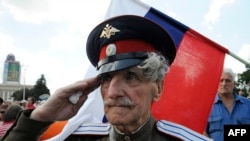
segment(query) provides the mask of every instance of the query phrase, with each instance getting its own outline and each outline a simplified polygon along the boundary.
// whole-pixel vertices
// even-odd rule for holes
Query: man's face
[[[234,80],[233,79],[231,75],[227,73],[223,73],[220,79],[218,90],[218,93],[222,95],[224,95],[233,94],[233,90],[235,86]]]
[[[28,104],[33,104],[33,102],[32,98],[28,98],[27,100]]]
[[[106,116],[109,122],[114,125],[119,126],[139,126],[149,117],[151,108],[151,103],[159,99],[159,95],[161,92],[161,87],[159,82],[153,82],[145,79],[141,70],[137,68],[133,68],[124,70],[121,71],[108,73],[101,76],[101,90],[102,96],[104,100],[104,108]]]

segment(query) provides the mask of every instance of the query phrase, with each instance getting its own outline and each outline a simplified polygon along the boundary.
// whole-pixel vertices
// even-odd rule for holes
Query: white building
[[[12,54],[8,54],[6,59],[4,63],[3,78],[3,82],[4,83],[0,84],[0,96],[1,98],[2,96],[3,100],[13,100],[12,95],[15,91],[20,90],[25,88],[30,89],[34,86],[33,85],[29,85],[21,84],[21,67],[20,62],[15,60],[15,56]]]

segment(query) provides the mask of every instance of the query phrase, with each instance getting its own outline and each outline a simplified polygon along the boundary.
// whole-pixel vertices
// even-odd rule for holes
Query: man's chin
[[[108,119],[109,123],[116,126],[120,126],[124,125],[124,117],[118,116],[113,116],[109,118]],[[125,117],[125,119],[126,119],[126,118]]]
[[[113,107],[108,107],[104,109],[107,111],[107,114],[114,115],[124,115],[132,111],[131,110],[129,107],[115,106],[111,106]]]

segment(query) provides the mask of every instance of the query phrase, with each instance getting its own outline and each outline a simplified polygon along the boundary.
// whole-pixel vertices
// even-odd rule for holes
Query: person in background
[[[9,105],[7,109],[6,109],[4,114],[3,115],[3,122],[1,126],[0,127],[0,138],[2,138],[2,137],[6,132],[14,123],[20,111],[24,109],[19,105],[15,104],[11,104],[13,105]]]
[[[22,100],[19,104],[21,106],[25,109],[27,102],[26,100]]]
[[[3,102],[5,103],[3,104],[11,105],[12,103],[12,101],[11,100],[7,100]]]
[[[231,125],[246,124],[250,124],[250,101],[244,97],[241,96],[234,92],[235,84],[235,74],[231,69],[227,68],[225,68],[221,76],[219,83],[218,90],[214,104],[208,120],[207,128],[205,134],[210,137],[216,141],[223,141],[224,139],[224,125]]]
[[[4,104],[0,105],[0,126],[2,124],[3,120],[3,116],[5,112],[9,105],[10,104],[2,103]]]
[[[36,108],[35,104],[35,100],[34,97],[28,97],[26,107],[25,105],[25,109],[35,109]]]
[[[241,96],[244,96],[244,91],[243,90],[239,90],[238,94]]]
[[[0,105],[2,105],[4,101],[2,97],[0,97]]]
[[[158,101],[162,95],[165,75],[169,72],[170,66],[174,61],[176,53],[176,48],[172,39],[166,31],[160,26],[154,22],[143,17],[128,15],[123,15],[106,20],[95,27],[91,32],[87,40],[87,55],[91,63],[99,72],[98,76],[84,80],[81,80],[69,85],[56,90],[45,103],[33,110],[26,110],[21,113],[17,121],[3,138],[3,141],[9,141],[18,140],[31,141],[38,140],[42,133],[46,131],[50,125],[56,121],[63,121],[72,118],[85,103],[89,94],[100,86],[100,90],[104,103],[104,113],[109,123],[100,123],[94,126],[84,126],[67,137],[64,141],[133,141],[164,141],[193,140],[197,141],[210,139],[198,133],[187,128],[183,128],[177,124],[168,121],[155,119],[151,112],[151,107],[153,103]]]
[[[0,126],[2,123],[2,116],[5,111],[4,107],[3,109],[2,106],[3,102],[4,104],[4,99],[3,101],[2,97],[0,97]]]

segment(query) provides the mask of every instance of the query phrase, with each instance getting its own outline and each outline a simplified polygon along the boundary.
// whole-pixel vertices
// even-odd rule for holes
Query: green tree
[[[19,101],[23,100],[23,97],[24,89],[20,89],[22,90],[18,90],[13,93],[12,96],[13,97],[15,101]],[[25,98],[26,100],[28,96],[32,96],[32,90],[27,88],[25,88]]]
[[[247,96],[247,94],[250,90],[249,91],[250,85],[250,66],[246,66],[246,71],[242,72],[243,73],[238,74],[237,86],[242,90],[244,91],[244,95],[242,96]]]
[[[29,89],[25,88],[25,99],[26,101],[28,97],[31,96],[35,98],[35,100],[40,100],[39,97],[40,95],[45,94],[49,94],[50,96],[50,91],[47,87],[46,84],[46,80],[43,74],[42,74],[40,78],[36,81],[36,84],[32,87],[34,88]],[[23,100],[23,89],[19,90],[18,90],[13,93],[12,96],[14,99],[15,100]]]
[[[43,74],[42,74],[40,78],[36,81],[36,83],[32,89],[32,93],[33,97],[37,100],[39,100],[39,96],[43,94],[49,94],[50,96],[50,91],[47,87],[46,84],[46,80]]]

